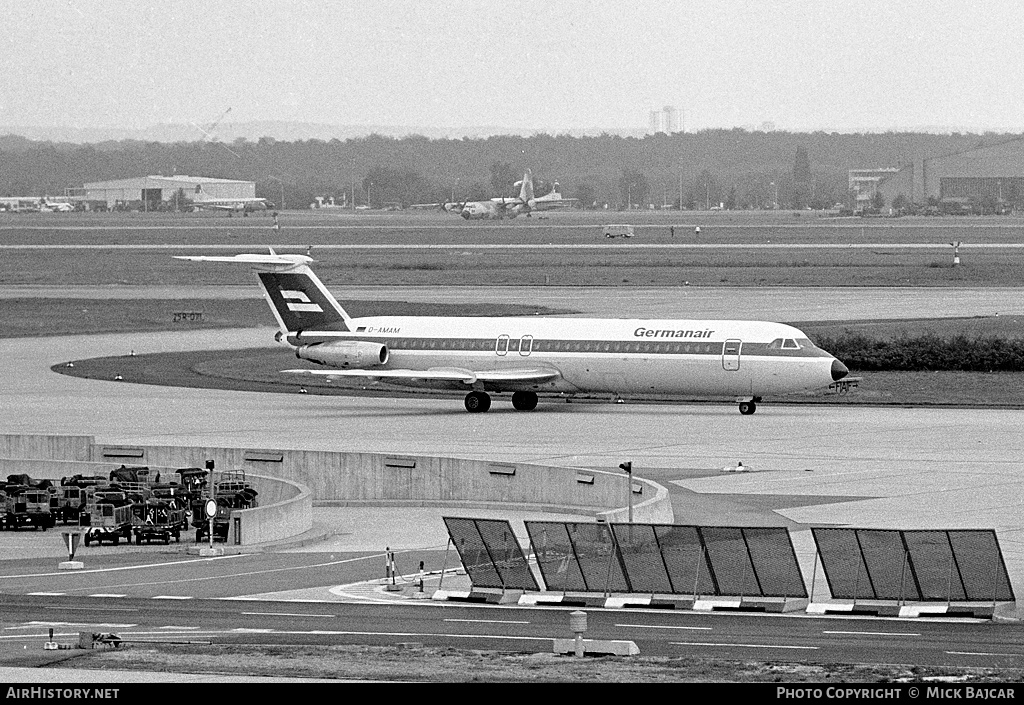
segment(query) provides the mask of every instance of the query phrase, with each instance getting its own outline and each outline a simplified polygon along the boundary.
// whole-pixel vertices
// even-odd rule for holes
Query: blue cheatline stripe
[[[645,354],[656,355],[706,355],[719,356],[723,354],[724,341],[690,342],[649,342],[601,340],[545,340],[533,339],[529,354],[556,353],[583,353],[597,355]],[[292,344],[309,344],[339,340],[369,342],[387,345],[390,350],[401,352],[431,352],[440,351],[463,352],[486,352],[495,353],[499,341],[494,338],[450,338],[438,337],[424,338],[360,336],[338,336],[313,332],[304,332],[299,340],[291,339]],[[740,352],[742,357],[809,358],[832,357],[829,353],[818,348],[782,349],[767,343],[743,342]],[[503,346],[498,349],[509,354],[520,354],[520,338],[507,339],[507,348]]]

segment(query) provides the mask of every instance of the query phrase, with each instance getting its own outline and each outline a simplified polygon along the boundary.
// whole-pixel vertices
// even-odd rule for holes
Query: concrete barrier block
[[[741,609],[745,609],[775,613],[780,613],[805,610],[809,604],[809,600],[805,598],[780,598],[761,597],[757,598],[749,598],[743,599]]]
[[[519,606],[561,605],[563,596],[560,594],[532,593],[526,593],[521,596],[518,602]]]
[[[586,655],[602,655],[633,656],[641,653],[634,641],[618,640],[599,640],[583,639],[583,650]],[[563,639],[555,638],[553,642],[553,653],[560,654],[575,654],[576,644],[575,638],[567,638]]]
[[[670,596],[655,596],[651,601],[649,606],[653,608],[670,609],[689,610],[693,609],[695,601],[694,597]]]
[[[738,598],[700,598],[693,603],[692,609],[696,611],[712,611],[718,609],[740,609],[742,600]]]
[[[606,599],[604,606],[608,608],[645,607],[650,605],[651,601],[651,597],[640,597],[614,596]]]
[[[58,570],[82,570],[84,567],[84,563],[80,561],[63,561],[58,564]]]

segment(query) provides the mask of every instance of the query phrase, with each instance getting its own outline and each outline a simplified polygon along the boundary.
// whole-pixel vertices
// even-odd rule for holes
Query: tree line
[[[576,137],[567,135],[497,136],[476,139],[430,139],[416,135],[398,138],[375,135],[351,139],[280,141],[267,137],[254,141],[143,142],[130,140],[87,144],[36,142],[10,135],[0,138],[0,194],[16,196],[62,195],[68,187],[81,187],[84,183],[151,175],[181,174],[256,181],[258,195],[290,208],[305,208],[318,196],[374,207],[472,200],[514,195],[513,184],[530,168],[538,196],[558,182],[563,197],[576,198],[583,207],[662,207],[750,209],[773,208],[825,208],[848,203],[848,169],[901,166],[917,160],[1000,142],[1013,136],[1004,134],[937,134],[897,132],[866,134],[768,132],[718,129],[693,133],[655,134],[639,138],[608,135]]]

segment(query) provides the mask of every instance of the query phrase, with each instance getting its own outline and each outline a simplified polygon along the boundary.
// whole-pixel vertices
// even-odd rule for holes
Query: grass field
[[[231,218],[207,214],[0,214],[0,285],[71,285],[248,284],[247,272],[194,268],[171,258],[180,254],[228,254],[274,246],[282,251],[303,252],[312,245],[321,278],[329,285],[460,285],[673,286],[680,285],[781,286],[1017,286],[1024,261],[1024,219],[1005,217],[962,219],[839,219],[815,213],[634,212],[630,213],[554,212],[544,220],[466,221],[439,213],[408,213],[338,216],[293,212],[282,214],[282,230],[274,231],[269,217]],[[637,235],[630,240],[602,238],[601,224],[623,220],[637,223]],[[953,267],[951,242],[960,241],[961,266]]]

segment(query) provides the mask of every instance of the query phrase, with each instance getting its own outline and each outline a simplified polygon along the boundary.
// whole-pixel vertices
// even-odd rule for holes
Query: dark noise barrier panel
[[[783,527],[709,527],[670,525],[541,522],[526,521],[525,525],[547,590],[567,592],[642,593],[711,596],[775,597],[808,597],[788,531]]]
[[[443,517],[447,530],[473,585],[482,588],[499,588],[505,590],[539,590],[539,586],[530,569],[509,522],[504,520]]]
[[[825,575],[833,598],[908,601],[958,601],[1003,602],[1015,599],[996,534],[994,530],[891,530],[844,528],[813,528],[812,532]]]

